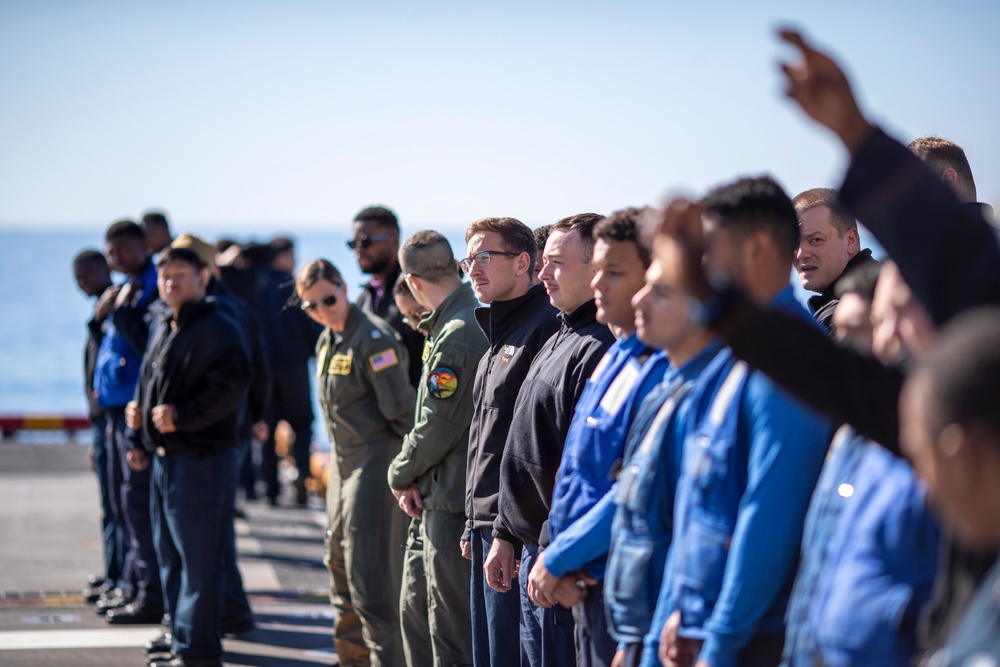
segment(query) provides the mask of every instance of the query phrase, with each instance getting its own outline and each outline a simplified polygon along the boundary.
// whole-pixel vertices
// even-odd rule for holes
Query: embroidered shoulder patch
[[[374,372],[380,372],[394,366],[398,365],[399,361],[398,357],[394,349],[391,348],[370,356],[369,360],[371,367]]]
[[[441,399],[445,399],[451,396],[457,391],[458,385],[458,377],[452,369],[442,366],[438,366],[428,373],[427,384],[429,393],[436,398]]]

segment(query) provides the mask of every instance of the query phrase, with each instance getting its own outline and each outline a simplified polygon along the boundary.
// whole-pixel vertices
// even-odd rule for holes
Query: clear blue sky
[[[0,227],[103,227],[114,219],[161,206],[178,228],[239,225],[249,231],[337,228],[367,204],[381,202],[396,208],[406,229],[460,226],[485,215],[513,215],[533,226],[588,209],[604,213],[624,206],[658,201],[669,190],[698,192],[738,175],[770,171],[793,193],[808,187],[839,184],[844,157],[832,138],[804,118],[782,96],[776,62],[790,53],[773,38],[776,25],[793,24],[841,58],[867,111],[904,141],[922,134],[938,133],[966,147],[984,201],[1000,202],[1000,84],[1000,2],[971,0],[887,2],[503,2],[184,2],[1,0],[0,5]]]

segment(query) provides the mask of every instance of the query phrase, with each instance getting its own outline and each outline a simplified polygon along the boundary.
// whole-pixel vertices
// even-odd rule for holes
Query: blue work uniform
[[[615,509],[611,532],[612,536],[605,585],[605,603],[613,635],[620,646],[641,642],[652,621],[672,535],[674,488],[682,443],[694,421],[691,412],[697,384],[702,373],[720,351],[721,343],[712,342],[681,367],[668,370],[660,384],[645,397],[629,435],[624,466],[615,487],[609,495]]]
[[[556,537],[545,550],[545,564],[550,573],[561,578],[570,572],[584,569],[595,578],[604,579],[612,525],[615,509],[612,485],[609,489],[589,510],[566,527],[559,530]],[[645,398],[659,385],[671,367],[665,352],[658,351],[644,364],[624,410],[625,422],[620,433],[624,457],[625,442],[635,428],[635,419]],[[608,472],[611,479],[617,478],[620,463]]]
[[[633,333],[616,341],[608,350],[587,382],[576,407],[563,450],[549,515],[549,536],[554,537],[581,517],[605,495],[613,483],[613,470],[620,467],[629,420],[629,402],[642,375],[643,365],[654,352]],[[617,646],[609,635],[604,608],[603,579],[606,560],[603,555],[583,568],[600,581],[588,587],[587,596],[573,610],[579,667],[610,664]]]
[[[925,488],[916,478],[912,467],[880,446],[857,435],[845,425],[836,436],[809,506],[802,543],[802,557],[788,609],[783,666],[806,667],[821,663],[833,667],[908,667],[917,651],[916,625],[921,608],[929,601],[937,569],[940,537],[938,528],[925,503]]]
[[[762,373],[752,371],[727,350],[719,354],[702,374],[696,399],[699,423],[684,443],[674,508],[674,537],[653,622],[646,637],[642,665],[655,666],[660,631],[671,613],[681,610],[680,636],[702,640],[700,659],[715,667],[734,667],[755,652],[773,653],[775,663],[780,658],[785,610],[795,571],[805,514],[829,444],[832,429],[828,421],[782,392]],[[775,298],[773,305],[809,318],[788,287]]]

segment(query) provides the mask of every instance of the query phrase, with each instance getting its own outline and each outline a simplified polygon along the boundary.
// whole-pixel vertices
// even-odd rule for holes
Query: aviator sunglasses
[[[382,233],[369,237],[362,235],[360,235],[356,238],[346,242],[349,249],[353,250],[359,247],[366,249],[376,242],[387,239],[391,236],[391,233]]]
[[[334,306],[338,301],[336,292],[324,297],[317,302],[307,301],[303,301],[299,304],[302,311],[308,312],[316,309],[320,303],[325,307],[329,308]],[[339,291],[341,285],[337,284],[337,291]]]

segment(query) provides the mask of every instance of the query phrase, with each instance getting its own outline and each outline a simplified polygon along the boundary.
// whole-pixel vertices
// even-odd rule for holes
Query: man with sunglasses
[[[518,590],[495,591],[485,581],[483,565],[493,541],[493,525],[498,509],[500,464],[519,389],[537,352],[559,327],[555,311],[541,285],[533,285],[537,250],[532,230],[515,218],[485,218],[471,223],[466,233],[467,255],[459,264],[469,276],[476,296],[486,307],[476,308],[475,318],[489,341],[489,349],[480,361],[473,389],[474,412],[470,426],[465,509],[467,521],[461,544],[463,555],[472,560],[470,593],[472,618],[473,659],[475,667],[518,665],[522,656],[517,637],[520,603]]]
[[[363,287],[356,304],[360,309],[378,316],[390,324],[400,335],[409,355],[409,378],[414,388],[419,384],[422,366],[421,357],[425,338],[406,324],[393,298],[393,288],[401,274],[397,253],[399,248],[399,223],[394,211],[382,206],[374,206],[363,209],[355,217],[352,228],[352,238],[346,244],[354,252],[361,272],[373,276]]]

